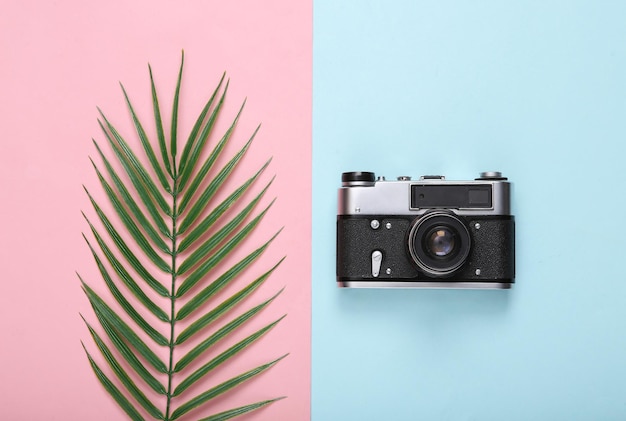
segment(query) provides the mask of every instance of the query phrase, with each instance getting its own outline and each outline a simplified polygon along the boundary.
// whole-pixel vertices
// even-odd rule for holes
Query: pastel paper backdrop
[[[353,1],[316,0],[314,4],[313,247],[313,320],[312,417],[313,421],[512,420],[620,420],[626,419],[626,288],[624,264],[626,231],[622,216],[626,207],[624,162],[626,151],[626,6],[613,1]],[[390,179],[400,175],[444,174],[450,179],[473,179],[481,171],[500,170],[514,183],[512,207],[517,223],[517,283],[511,291],[391,290],[340,290],[334,285],[336,193],[342,171],[373,171]]]
[[[124,415],[93,375],[80,343],[81,339],[93,355],[99,355],[78,312],[97,325],[74,271],[104,292],[94,261],[80,233],[89,231],[80,211],[96,218],[81,185],[87,186],[101,204],[109,206],[87,156],[102,166],[91,139],[107,146],[96,121],[98,105],[125,134],[133,131],[118,82],[123,82],[141,117],[152,125],[148,63],[152,65],[161,102],[168,117],[182,48],[186,58],[181,95],[179,136],[187,132],[225,70],[231,85],[217,132],[222,134],[246,97],[247,103],[226,157],[243,144],[260,122],[262,126],[239,171],[239,180],[251,175],[268,157],[274,157],[261,183],[277,176],[261,206],[277,196],[277,201],[250,241],[250,248],[285,226],[262,259],[266,266],[286,254],[287,258],[250,303],[266,298],[285,286],[285,291],[260,317],[266,323],[287,312],[288,316],[235,363],[240,372],[288,352],[289,356],[272,369],[217,402],[217,409],[284,395],[289,398],[241,419],[308,419],[310,411],[310,290],[311,6],[310,2],[268,1],[261,3],[251,1],[125,2],[84,2],[72,0],[49,2],[5,0],[0,14],[1,100],[0,182],[4,196],[0,212],[5,223],[0,255],[4,284],[0,309],[1,357],[4,364],[0,393],[3,419],[124,420]],[[191,413],[189,419],[209,415],[209,410]]]
[[[514,419],[622,419],[626,410],[623,355],[626,288],[620,258],[626,238],[621,222],[626,99],[626,10],[618,2],[409,2],[315,1],[314,85],[313,315],[312,414],[313,420]],[[263,124],[253,163],[273,154],[272,170],[278,174],[272,193],[279,197],[267,227],[287,226],[275,246],[277,255],[287,248],[288,258],[271,286],[288,285],[275,310],[290,314],[264,341],[266,355],[288,349],[290,357],[247,388],[249,393],[287,394],[289,398],[248,419],[309,419],[309,226],[311,50],[310,2],[143,2],[123,3],[4,1],[0,27],[3,139],[0,143],[4,236],[0,252],[4,284],[1,312],[3,375],[0,393],[6,419],[119,419],[121,412],[91,374],[78,340],[89,337],[77,313],[90,311],[73,272],[95,277],[95,268],[79,233],[87,229],[78,211],[89,206],[80,184],[98,185],[87,156],[96,154],[89,138],[98,137],[95,104],[124,121],[118,79],[147,107],[147,62],[151,63],[163,92],[171,92],[182,47],[188,55],[184,86],[204,89],[182,88],[192,113],[225,69],[232,79],[228,103],[231,111],[249,97],[239,136],[245,136],[259,121]],[[387,176],[441,173],[460,180],[490,169],[503,171],[515,184],[513,208],[517,218],[518,278],[513,291],[339,291],[334,284],[335,193],[342,170],[371,170]]]

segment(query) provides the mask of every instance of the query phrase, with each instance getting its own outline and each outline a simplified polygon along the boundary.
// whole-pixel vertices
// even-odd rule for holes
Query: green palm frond
[[[270,161],[238,181],[233,177],[258,131],[258,126],[232,157],[222,156],[240,118],[245,101],[228,127],[210,150],[206,152],[230,84],[223,75],[198,117],[184,145],[178,145],[178,114],[184,59],[183,53],[174,95],[168,140],[152,71],[149,66],[150,85],[156,137],[153,145],[124,87],[122,93],[132,121],[141,149],[135,152],[101,109],[98,122],[114,158],[108,157],[94,139],[94,143],[103,168],[91,161],[110,207],[102,207],[85,187],[96,217],[92,220],[84,213],[93,240],[83,235],[109,295],[98,293],[79,275],[80,282],[99,324],[99,328],[83,319],[101,358],[95,358],[83,344],[88,361],[100,383],[132,420],[149,418],[170,421],[178,419],[269,369],[288,354],[281,355],[256,367],[249,367],[228,380],[214,380],[209,374],[232,361],[278,324],[285,316],[266,321],[261,328],[240,338],[234,334],[276,299],[283,289],[247,308],[240,309],[243,301],[259,288],[285,259],[274,262],[250,276],[250,269],[281,231],[253,246],[246,240],[260,223],[275,201],[257,210],[273,180],[258,184]],[[277,397],[249,403],[203,418],[210,421],[226,420],[266,406],[285,397]],[[231,192],[223,192],[225,183],[234,179],[237,187]],[[182,356],[179,346],[188,341],[193,345]],[[241,249],[244,255],[233,263],[228,258]],[[213,326],[209,335],[203,333]]]

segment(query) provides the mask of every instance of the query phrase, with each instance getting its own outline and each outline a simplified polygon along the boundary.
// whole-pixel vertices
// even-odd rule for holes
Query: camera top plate
[[[449,209],[459,215],[510,215],[510,182],[499,172],[483,172],[476,180],[460,181],[447,180],[442,176],[424,176],[414,181],[408,176],[397,177],[397,180],[386,180],[384,176],[376,178],[374,172],[350,172],[342,174],[342,185],[338,193],[338,215],[420,215],[432,209]]]

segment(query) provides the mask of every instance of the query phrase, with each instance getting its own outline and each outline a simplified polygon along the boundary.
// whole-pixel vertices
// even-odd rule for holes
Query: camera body
[[[442,176],[422,176],[417,182],[404,175],[391,182],[370,172],[348,172],[342,174],[342,186],[338,192],[337,239],[337,282],[340,287],[364,288],[372,287],[472,288],[509,289],[514,281],[515,269],[515,237],[514,218],[510,210],[510,183],[498,172],[482,172],[479,178],[471,181],[448,181]]]

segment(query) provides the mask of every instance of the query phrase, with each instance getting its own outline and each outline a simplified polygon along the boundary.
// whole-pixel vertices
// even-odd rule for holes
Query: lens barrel
[[[465,224],[452,213],[441,211],[435,211],[426,214],[416,219],[411,228],[408,239],[408,246],[411,257],[417,266],[430,277],[445,277],[450,276],[464,264],[469,254],[471,246],[471,240],[469,232]]]

